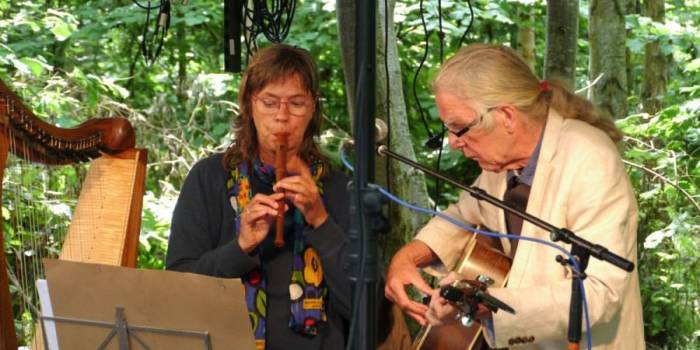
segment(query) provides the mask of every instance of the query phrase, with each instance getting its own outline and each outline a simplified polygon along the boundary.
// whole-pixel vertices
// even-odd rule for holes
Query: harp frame
[[[38,119],[0,79],[0,198],[2,198],[4,173],[8,154],[12,149],[11,144],[22,146],[22,154],[15,155],[30,161],[51,165],[64,165],[90,161],[100,158],[128,159],[135,162],[133,187],[131,191],[131,199],[126,218],[124,242],[120,264],[127,267],[136,267],[145,182],[147,150],[135,148],[135,133],[130,123],[124,118],[91,119],[74,128],[59,128]],[[19,346],[15,330],[11,294],[9,288],[10,282],[7,272],[6,256],[4,250],[4,238],[3,225],[0,223],[0,350],[15,350]]]

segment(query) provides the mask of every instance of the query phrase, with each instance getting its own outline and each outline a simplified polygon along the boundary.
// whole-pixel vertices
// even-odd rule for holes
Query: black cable
[[[442,20],[442,1],[438,0],[438,19],[439,29],[438,33],[439,43],[439,53],[440,63],[442,64],[444,60],[444,34]],[[445,132],[445,128],[442,124],[439,140],[438,155],[435,166],[435,171],[439,173],[440,171],[440,165],[443,153],[443,148]],[[437,208],[440,194],[440,180],[435,178],[434,195],[434,203],[433,208],[434,212]]]
[[[171,7],[170,0],[161,0],[157,6],[151,6],[151,0],[148,1],[148,5],[145,6],[135,0],[131,0],[139,7],[146,10],[146,19],[143,27],[141,43],[140,45],[142,54],[146,63],[150,66],[156,61],[160,54],[170,25],[170,21]],[[153,35],[149,37],[149,31],[148,27],[151,17],[151,11],[156,9],[160,10],[159,11],[154,27]],[[155,50],[153,47],[155,44]]]
[[[446,132],[444,125],[441,125],[442,130],[440,134],[439,141],[440,148],[439,149],[435,170],[439,173],[440,169],[441,160],[443,153],[442,145],[444,144],[444,139]],[[442,17],[441,0],[438,1],[438,6],[440,34],[440,60],[442,64],[443,58],[444,34],[442,30]],[[459,47],[461,47],[467,35],[471,30],[474,19],[474,11],[470,0],[466,1],[470,11],[470,20],[468,25],[459,42]],[[435,203],[433,209],[436,210],[438,203],[438,198],[440,194],[440,182],[437,178],[434,190]]]
[[[426,61],[429,50],[429,38],[431,34],[428,30],[425,21],[423,5],[424,0],[420,0],[419,5],[419,10],[424,33],[425,43],[424,54],[414,76],[412,89],[421,119],[428,134],[429,139],[426,143],[426,145],[435,145],[441,148],[445,132],[444,128],[439,134],[432,134],[423,111],[423,109],[418,98],[416,89],[417,83],[417,79]],[[471,30],[474,19],[474,11],[470,0],[466,1],[470,11],[470,20],[468,25],[459,42],[459,47],[461,47],[467,35]],[[438,2],[439,24],[439,35],[444,38],[444,33],[442,33],[442,15],[441,0]],[[440,61],[443,62],[443,50],[444,42],[441,38],[440,43]],[[439,145],[437,142],[438,136],[440,139]]]
[[[467,35],[471,29],[474,19],[474,13],[472,5],[470,0],[465,1],[467,2],[470,12],[470,20],[468,25],[459,42],[459,47],[461,47]]]
[[[244,40],[244,44],[248,53],[246,56],[246,66],[248,56],[257,50],[257,40],[258,35],[263,34],[268,41],[276,43],[283,42],[289,33],[296,9],[297,4],[297,0],[254,0],[252,4],[246,1],[243,5],[243,26],[245,30]]]
[[[255,23],[254,13],[253,9],[248,7],[248,3],[246,1],[244,7],[243,23],[245,31],[244,36],[244,44],[246,48],[247,53],[246,58],[246,67],[248,62],[248,58],[252,52],[257,51],[257,47],[255,39],[258,35],[257,30]],[[248,21],[252,24],[247,25]]]
[[[442,15],[442,0],[438,0],[438,25],[439,31],[438,29],[439,47],[439,54],[440,62],[442,63],[444,59],[444,36],[445,34],[443,30]]]
[[[414,76],[412,87],[414,98],[416,101],[417,109],[421,118],[421,120],[427,133],[429,138],[433,137],[432,133],[428,125],[427,120],[425,115],[421,104],[417,94],[417,80],[420,73],[424,65],[428,55],[429,49],[429,38],[431,33],[428,31],[424,16],[423,8],[423,4],[424,0],[419,0],[419,9],[421,20],[422,25],[424,33],[424,39],[425,44],[424,53]]]
[[[243,25],[245,30],[244,35],[244,44],[248,53],[246,56],[246,67],[248,62],[248,58],[252,52],[257,51],[257,47],[255,39],[258,34],[256,24],[256,20],[254,17],[254,9],[248,7],[248,2],[244,3]],[[251,25],[247,25],[248,22]]]
[[[264,34],[266,38],[272,42],[282,42],[288,34],[292,23],[296,7],[296,0],[277,0],[275,1],[255,1],[254,3],[257,22],[260,32]],[[271,10],[268,6],[268,2],[271,2]]]
[[[157,9],[161,7],[161,3],[157,6],[151,6],[150,3],[152,1],[148,1],[148,5],[145,6],[140,3],[136,0],[132,0],[132,2],[142,9],[150,10]]]
[[[386,84],[386,107],[387,133],[387,144],[391,146],[391,134],[392,126],[391,128],[390,93],[390,77],[388,65],[388,39],[389,31],[388,27],[389,23],[388,19],[389,17],[388,0],[384,0],[385,14],[384,19],[385,33],[384,40],[384,60]],[[390,175],[391,171],[390,164],[391,163],[388,159],[385,164],[386,166],[386,182],[387,188],[391,193],[391,186]],[[391,212],[391,201],[389,204],[389,212]]]

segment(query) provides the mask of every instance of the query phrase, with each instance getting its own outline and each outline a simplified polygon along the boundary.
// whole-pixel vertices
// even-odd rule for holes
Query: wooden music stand
[[[239,279],[223,279],[194,274],[168,271],[144,270],[104,265],[45,259],[48,288],[54,316],[44,317],[44,323],[52,321],[55,326],[60,349],[92,350],[99,349],[214,349],[254,349],[255,345],[244,297],[244,289]]]

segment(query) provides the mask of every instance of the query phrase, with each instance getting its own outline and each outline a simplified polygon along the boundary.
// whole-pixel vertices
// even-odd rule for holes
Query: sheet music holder
[[[128,349],[254,349],[255,345],[245,302],[243,287],[239,279],[223,279],[194,274],[169,271],[145,270],[104,265],[45,259],[47,282],[54,316],[45,317],[45,322],[53,319],[60,349],[92,350],[99,349],[121,350]]]

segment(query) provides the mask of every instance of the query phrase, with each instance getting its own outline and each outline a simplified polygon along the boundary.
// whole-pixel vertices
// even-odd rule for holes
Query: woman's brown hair
[[[282,80],[298,77],[303,87],[312,97],[316,105],[311,119],[304,134],[304,139],[299,151],[299,157],[308,164],[317,161],[322,162],[324,170],[328,168],[328,158],[322,154],[314,139],[320,133],[322,118],[322,110],[319,102],[320,90],[319,76],[316,65],[308,51],[284,44],[274,44],[257,52],[250,61],[245,73],[242,78],[239,93],[240,114],[233,119],[233,127],[234,137],[231,144],[225,152],[223,161],[226,168],[231,169],[244,162],[249,162],[259,155],[259,143],[256,129],[252,116],[252,97],[270,83],[278,82]]]

